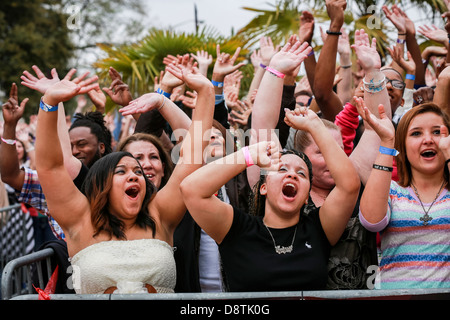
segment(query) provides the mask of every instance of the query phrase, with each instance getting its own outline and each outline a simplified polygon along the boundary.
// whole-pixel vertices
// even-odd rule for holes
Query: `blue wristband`
[[[170,99],[171,94],[162,90],[163,89],[158,88],[156,92],[163,95],[168,98]]]
[[[380,145],[379,152],[386,155],[389,155],[396,156],[400,153],[397,150],[381,146]]]
[[[410,74],[406,74],[405,79],[408,80],[415,80],[415,75]]]
[[[47,104],[44,102],[43,101],[41,97],[40,103],[40,107],[43,111],[48,112],[53,112],[58,110],[58,105],[54,106],[51,106]]]
[[[222,88],[224,84],[223,82],[218,82],[213,80],[211,81],[213,85],[214,86],[220,88]]]

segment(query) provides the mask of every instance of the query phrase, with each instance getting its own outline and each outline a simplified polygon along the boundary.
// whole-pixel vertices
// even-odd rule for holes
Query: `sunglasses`
[[[391,83],[392,87],[399,90],[403,90],[404,89],[406,85],[403,81],[392,79],[390,79],[386,77],[386,84],[389,83]]]

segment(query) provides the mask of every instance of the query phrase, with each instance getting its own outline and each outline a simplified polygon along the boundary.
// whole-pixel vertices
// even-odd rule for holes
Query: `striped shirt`
[[[403,188],[393,180],[390,187],[389,202],[387,213],[389,220],[387,227],[381,232],[381,247],[382,255],[380,263],[380,273],[381,289],[418,288],[450,288],[450,193],[445,187],[428,213],[432,219],[426,226],[420,219],[425,213],[417,197],[411,187]],[[431,203],[423,203],[427,211]]]

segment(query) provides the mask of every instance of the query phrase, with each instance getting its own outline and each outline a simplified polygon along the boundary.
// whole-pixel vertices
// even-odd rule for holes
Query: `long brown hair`
[[[112,187],[114,171],[117,165],[122,158],[127,156],[135,159],[130,153],[122,151],[117,152],[113,152],[97,160],[91,168],[86,176],[82,189],[90,204],[91,212],[91,221],[94,228],[94,237],[103,231],[119,239],[126,239],[123,222],[118,218],[109,212],[109,208],[108,195]],[[156,187],[144,176],[146,183],[146,193],[140,210],[136,219],[136,225],[145,229],[149,227],[152,229],[154,237],[156,230],[156,226],[148,211],[148,205],[156,191]]]
[[[413,119],[418,115],[430,112],[434,113],[442,118],[446,127],[450,130],[450,120],[448,115],[437,105],[433,103],[426,103],[421,105],[420,105],[413,108],[404,114],[399,123],[396,130],[395,145],[395,149],[399,151],[396,161],[399,179],[397,183],[403,187],[406,187],[410,185],[412,180],[412,175],[411,166],[406,153],[406,139],[408,132],[408,128]],[[444,178],[448,185],[449,183],[449,171],[447,165],[444,169]]]
[[[120,141],[117,147],[117,151],[124,151],[128,145],[134,142],[139,141],[145,141],[150,143],[154,145],[158,150],[160,159],[164,166],[164,175],[161,180],[161,184],[159,188],[160,189],[165,186],[171,175],[174,169],[174,165],[168,152],[164,147],[160,139],[152,134],[144,133],[135,133],[128,136]]]

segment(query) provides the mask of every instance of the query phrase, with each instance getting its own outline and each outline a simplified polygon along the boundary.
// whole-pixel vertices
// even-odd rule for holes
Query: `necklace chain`
[[[439,196],[445,183],[445,181],[444,180],[433,201],[429,207],[428,206],[428,210],[425,209],[425,207],[422,202],[417,189],[413,183],[411,181],[411,184],[416,195],[423,209],[424,213],[425,213],[423,217],[420,218],[421,221],[423,221],[423,225],[428,225],[428,222],[432,220],[433,218],[430,216],[428,214]]]
[[[271,236],[274,246],[275,252],[278,254],[282,254],[291,253],[293,250],[293,246],[295,239],[297,230],[297,226],[296,225],[292,241],[290,246],[285,247],[285,246],[276,245],[275,239],[274,238],[271,232],[267,226],[267,225],[264,224],[264,225],[269,233],[270,237]]]

